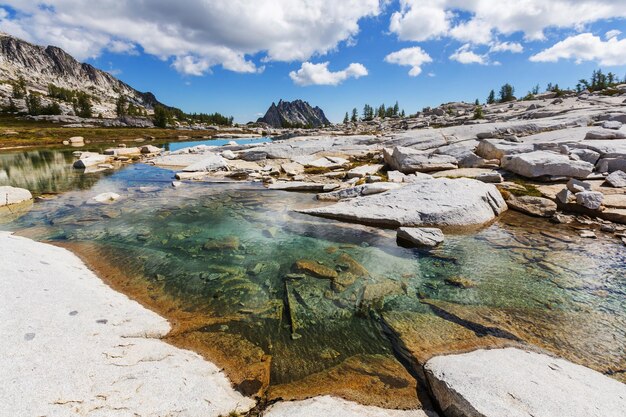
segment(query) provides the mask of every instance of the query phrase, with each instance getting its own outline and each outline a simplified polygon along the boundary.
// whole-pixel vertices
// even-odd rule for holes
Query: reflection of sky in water
[[[31,212],[9,227],[14,228],[40,227],[37,237],[63,241],[94,241],[111,262],[129,271],[142,272],[148,284],[158,282],[168,295],[180,300],[184,309],[232,319],[227,330],[243,336],[272,354],[272,380],[276,383],[294,380],[334,365],[351,356],[364,353],[392,355],[388,339],[383,335],[378,317],[386,311],[409,311],[431,313],[429,307],[420,302],[420,297],[463,305],[533,312],[568,312],[584,322],[562,322],[563,349],[577,349],[566,338],[577,328],[585,328],[589,339],[613,338],[623,346],[626,342],[623,325],[597,323],[597,317],[616,317],[622,324],[626,315],[626,253],[618,243],[605,241],[549,242],[539,233],[546,223],[509,212],[503,220],[474,235],[447,236],[445,245],[429,253],[396,246],[395,232],[321,219],[296,213],[292,209],[317,204],[311,194],[268,191],[258,184],[211,185],[190,183],[175,189],[170,186],[173,172],[136,163],[84,186],[75,178],[70,186],[75,190],[37,204]],[[296,271],[293,264],[304,258],[337,272],[344,285]],[[111,191],[121,194],[122,200],[112,205],[93,205],[85,203],[97,194]],[[475,284],[472,288],[459,288],[445,283],[447,278],[467,278]],[[320,363],[319,352],[329,348],[339,356]],[[353,261],[367,269],[366,275],[354,277]],[[47,163],[33,163],[31,168],[49,174]],[[60,155],[47,158],[56,162]]]

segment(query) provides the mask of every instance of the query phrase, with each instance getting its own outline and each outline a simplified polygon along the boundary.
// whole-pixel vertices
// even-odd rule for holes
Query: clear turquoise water
[[[12,184],[34,188],[41,192],[64,191],[55,198],[39,201],[27,215],[2,228],[16,230],[36,228],[37,238],[63,242],[91,242],[97,245],[115,266],[144,275],[147,285],[159,283],[170,297],[179,301],[183,310],[226,318],[227,324],[208,326],[203,330],[236,333],[272,355],[271,379],[274,384],[295,381],[328,368],[358,354],[394,355],[389,339],[382,330],[380,315],[392,311],[433,312],[421,299],[449,302],[461,306],[520,311],[519,323],[513,323],[521,329],[536,326],[554,350],[591,362],[601,369],[618,369],[626,356],[626,250],[613,239],[581,240],[566,229],[556,231],[573,237],[571,244],[549,239],[541,234],[548,223],[512,213],[477,234],[447,236],[444,246],[431,252],[403,248],[396,245],[394,232],[316,218],[296,213],[292,209],[317,204],[312,194],[269,191],[257,184],[188,184],[175,189],[170,186],[173,172],[141,164],[131,165],[109,174],[81,174],[68,168],[72,157],[56,151],[39,151],[0,157],[4,170],[8,170]],[[295,270],[297,260],[307,259],[327,267],[344,277],[351,271],[346,255],[363,266],[368,273],[339,288],[328,280]],[[575,318],[559,324],[557,331],[540,320],[529,325],[525,321],[545,314],[548,318],[556,312],[571,314]],[[111,205],[89,205],[91,197],[112,190],[124,198]],[[475,285],[469,289],[446,284],[446,279],[459,276],[472,280]],[[320,361],[320,352],[329,349],[339,354]]]

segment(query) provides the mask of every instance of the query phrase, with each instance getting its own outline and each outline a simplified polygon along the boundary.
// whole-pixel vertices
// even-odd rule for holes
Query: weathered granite
[[[494,185],[468,179],[431,179],[417,182],[396,190],[373,196],[359,197],[326,207],[303,210],[301,212],[318,216],[377,225],[417,227],[424,226],[457,228],[476,227],[490,222],[507,209],[506,203]]]
[[[29,190],[24,189],[10,186],[0,186],[0,207],[12,205],[21,203],[27,201],[32,200],[33,197]]]
[[[398,240],[412,245],[418,247],[434,247],[442,243],[445,238],[443,233],[440,229],[434,228],[418,228],[400,227],[397,231],[397,238]]]
[[[434,357],[425,364],[425,372],[435,397],[445,415],[459,417],[563,417],[619,417],[626,408],[626,385],[585,367],[571,363],[565,360],[514,348],[479,350],[463,354]]]
[[[534,178],[547,176],[556,177],[562,177],[585,178],[592,173],[594,166],[588,162],[572,160],[564,155],[546,151],[536,151],[532,152],[514,155],[503,158],[502,163],[502,167],[507,170],[529,178]]]
[[[2,416],[67,416],[71,415],[114,416],[142,415],[147,416],[181,415],[203,417],[225,415],[234,410],[246,412],[255,402],[235,391],[222,371],[193,352],[176,348],[160,340],[171,328],[166,320],[107,286],[74,255],[67,250],[0,232],[0,252],[4,253],[0,266],[0,284],[3,289],[0,296],[0,370]]]

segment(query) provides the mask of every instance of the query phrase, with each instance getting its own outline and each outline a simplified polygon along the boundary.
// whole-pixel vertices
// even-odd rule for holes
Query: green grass
[[[51,145],[61,145],[63,141],[74,136],[82,136],[87,141],[94,143],[107,143],[125,141],[131,141],[138,138],[153,137],[157,139],[175,139],[179,136],[187,136],[191,139],[214,135],[216,133],[209,131],[200,131],[150,128],[132,128],[128,127],[108,128],[101,127],[95,128],[64,128],[58,124],[42,121],[21,120],[11,115],[0,114],[0,149],[14,147],[27,147]],[[5,135],[6,131],[16,132],[16,135]]]

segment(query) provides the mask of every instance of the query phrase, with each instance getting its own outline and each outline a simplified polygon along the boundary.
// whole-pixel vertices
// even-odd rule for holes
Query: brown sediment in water
[[[199,311],[187,311],[180,301],[168,295],[161,284],[150,281],[139,273],[133,274],[116,266],[98,245],[90,242],[48,242],[72,251],[109,286],[135,300],[147,308],[165,317],[173,327],[164,340],[178,347],[195,351],[208,360],[223,368],[235,388],[246,395],[260,397],[267,401],[304,399],[320,395],[334,395],[366,405],[402,409],[414,409],[423,407],[417,390],[424,391],[413,376],[393,356],[377,355],[359,355],[348,358],[334,367],[292,382],[271,386],[270,381],[270,369],[272,357],[260,347],[243,337],[236,334],[207,330],[207,326],[216,327],[244,319],[246,314],[223,317],[215,317]]]

